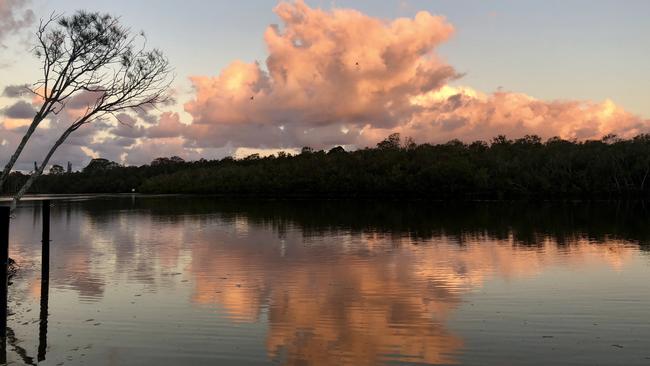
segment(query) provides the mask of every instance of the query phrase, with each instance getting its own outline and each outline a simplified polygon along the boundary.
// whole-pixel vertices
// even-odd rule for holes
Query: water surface
[[[414,202],[225,200],[206,197],[106,197],[71,197],[53,202],[49,301],[41,302],[40,209],[38,201],[23,202],[11,224],[11,255],[22,266],[10,289],[9,345],[6,359],[16,364],[71,365],[77,364],[110,365],[140,364],[317,365],[433,364],[488,365],[650,365],[650,216],[642,203],[571,203],[559,204],[493,203],[451,204]]]

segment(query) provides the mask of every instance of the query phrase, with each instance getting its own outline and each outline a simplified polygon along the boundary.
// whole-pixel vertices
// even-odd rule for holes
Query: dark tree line
[[[297,156],[281,153],[276,156],[262,157],[254,155],[241,159],[225,158],[220,160],[185,162],[176,158],[156,160],[154,164],[137,167],[122,167],[113,165],[105,169],[86,169],[79,173],[42,176],[33,186],[32,193],[116,193],[120,192],[167,193],[239,195],[279,197],[389,197],[443,199],[567,198],[576,199],[650,198],[650,135],[641,135],[631,139],[621,139],[611,136],[598,140],[580,142],[552,138],[544,142],[535,135],[513,140],[500,135],[488,143],[480,141],[468,144],[456,140],[441,144],[417,144],[394,133],[375,147],[348,152],[339,146],[326,152],[304,148]],[[13,174],[9,182],[9,188],[17,186],[24,176]]]

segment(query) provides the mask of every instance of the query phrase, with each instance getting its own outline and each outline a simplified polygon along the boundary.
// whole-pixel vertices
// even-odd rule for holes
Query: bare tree
[[[130,29],[120,24],[119,18],[110,15],[93,12],[79,11],[70,16],[52,16],[47,20],[42,20],[36,33],[37,41],[34,53],[42,63],[42,77],[29,89],[42,103],[20,143],[0,176],[0,190],[28,141],[42,121],[65,110],[67,103],[75,98],[87,100],[86,104],[56,141],[38,167],[15,196],[12,205],[12,211],[20,199],[42,173],[55,151],[75,131],[84,125],[109,116],[115,117],[117,112],[149,108],[167,100],[167,90],[172,80],[172,74],[168,61],[158,49],[147,50],[144,33],[132,34]]]

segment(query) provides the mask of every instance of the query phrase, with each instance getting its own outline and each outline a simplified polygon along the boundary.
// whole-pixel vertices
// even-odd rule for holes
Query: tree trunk
[[[16,193],[13,199],[10,210],[13,212],[17,206],[18,201],[23,197],[32,185],[37,178],[41,175],[55,151],[57,150],[59,146],[63,144],[69,135],[76,129],[73,125],[66,130],[59,138],[49,151],[45,158],[38,169],[29,178],[25,183],[21,189]]]
[[[34,118],[29,128],[26,132],[16,150],[5,167],[0,177],[0,193],[4,192],[3,191],[3,187],[12,169],[19,157],[31,136],[42,121],[41,112],[39,112]]]

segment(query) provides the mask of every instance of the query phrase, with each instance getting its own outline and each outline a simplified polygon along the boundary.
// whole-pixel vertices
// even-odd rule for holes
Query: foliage
[[[169,158],[165,157],[161,157],[154,159],[151,163],[152,166],[161,165],[175,164],[184,162],[184,159],[181,158],[177,156],[173,156]]]
[[[581,142],[552,138],[544,142],[535,135],[513,140],[500,136],[488,143],[480,141],[468,144],[456,140],[441,144],[403,144],[398,136],[393,135],[376,147],[347,152],[338,146],[328,152],[303,149],[302,154],[261,157],[257,154],[241,159],[226,158],[219,160],[146,165],[139,167],[116,167],[110,170],[43,176],[34,185],[33,193],[68,193],[121,192],[174,193],[264,196],[273,197],[387,197],[442,199],[566,198],[589,199],[628,198],[650,198],[650,135],[641,135],[629,140],[607,138],[602,140]],[[13,175],[11,180],[24,179],[23,175]]]
[[[93,174],[104,171],[112,169],[119,167],[119,164],[102,158],[97,158],[91,160],[89,164],[82,171],[87,174]]]
[[[50,175],[64,174],[64,169],[62,166],[54,164],[50,169],[49,172]]]
[[[43,172],[53,154],[70,135],[82,126],[112,116],[117,119],[117,113],[136,110],[142,112],[168,100],[167,89],[171,82],[171,71],[168,61],[159,49],[147,50],[144,32],[132,35],[130,29],[120,24],[119,17],[95,12],[77,11],[71,16],[52,16],[47,20],[42,20],[36,33],[37,42],[33,52],[41,64],[42,78],[28,88],[40,105],[23,137],[0,175],[0,193],[14,165],[31,137],[42,121],[65,110],[69,112],[67,126],[30,177],[14,195],[12,210],[16,207],[17,202]]]

